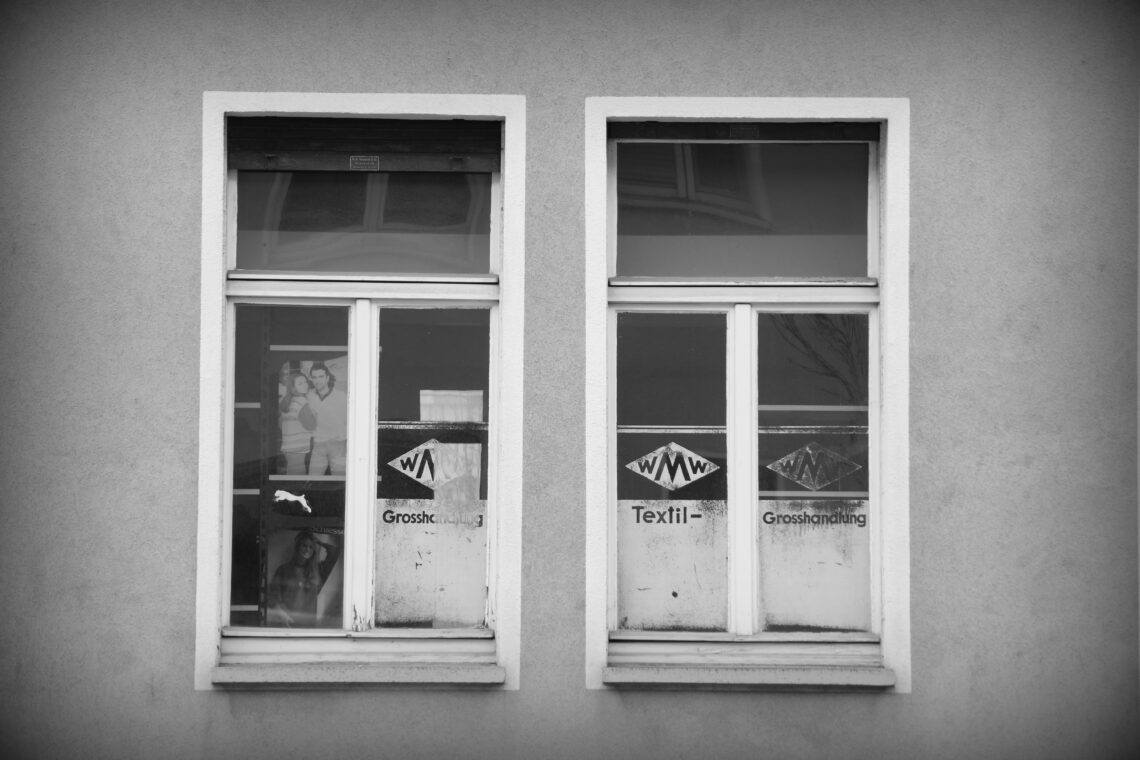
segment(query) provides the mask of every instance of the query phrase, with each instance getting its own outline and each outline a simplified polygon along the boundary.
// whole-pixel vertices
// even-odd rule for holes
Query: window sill
[[[502,686],[507,678],[504,667],[491,663],[416,663],[330,662],[318,661],[314,662],[239,664],[222,664],[214,667],[210,675],[213,683],[217,687],[256,689],[333,688],[381,686],[454,687],[491,687]]]
[[[833,691],[884,690],[893,687],[897,681],[894,672],[884,665],[879,636],[868,633],[830,633],[821,635],[806,633],[766,633],[754,636],[623,631],[612,633],[608,648],[608,662],[602,673],[602,684],[622,688],[671,688]]]
[[[895,674],[887,668],[872,666],[762,666],[740,665],[621,665],[605,667],[601,681],[608,686],[618,688],[661,688],[729,690],[820,691],[880,691],[888,689],[895,684]]]
[[[490,631],[479,631],[483,636],[453,637],[410,635],[413,631],[399,631],[400,637],[386,636],[381,632],[357,633],[337,631],[324,635],[272,635],[250,636],[232,635],[242,629],[232,629],[221,641],[220,657],[210,674],[212,685],[226,688],[330,688],[372,686],[497,687],[506,683],[506,670],[498,661],[496,641]],[[293,632],[269,631],[276,634]],[[463,631],[448,631],[454,635]]]

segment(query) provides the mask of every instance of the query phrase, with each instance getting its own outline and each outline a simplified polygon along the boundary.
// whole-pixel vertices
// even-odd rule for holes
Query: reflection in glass
[[[347,308],[269,306],[237,304],[236,317],[233,502],[230,624],[302,628],[341,628],[343,579],[342,552],[344,523],[348,363],[347,348]]]
[[[868,317],[864,314],[775,314],[761,313],[758,318],[759,402],[762,406],[769,405],[866,406],[868,397],[867,373]]]
[[[487,467],[490,313],[488,309],[384,309],[380,311],[377,519],[374,602],[376,626],[449,628],[484,627],[486,602]]]
[[[617,189],[618,197],[617,274],[621,276],[736,277],[866,277],[869,146],[865,143],[773,143],[617,142]]]
[[[619,313],[617,317],[617,462],[617,579],[618,629],[724,631],[727,625],[727,461],[725,424],[726,318],[724,314]]]
[[[431,172],[285,172],[238,171],[237,269],[259,270],[397,273],[488,273],[491,176],[487,173]]]

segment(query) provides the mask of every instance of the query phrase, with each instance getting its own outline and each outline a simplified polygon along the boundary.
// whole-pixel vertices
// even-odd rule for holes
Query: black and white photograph
[[[348,364],[346,356],[337,356],[324,360],[291,360],[282,364],[279,391],[281,454],[285,464],[279,473],[291,476],[308,475],[345,476],[347,449],[347,380]]]
[[[0,4],[0,526],[0,755],[5,760],[610,760],[1122,760],[1140,757],[1140,0],[260,0],[43,0]]]

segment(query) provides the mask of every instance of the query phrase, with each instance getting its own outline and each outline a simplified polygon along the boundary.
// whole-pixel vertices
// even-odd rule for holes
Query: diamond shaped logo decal
[[[860,469],[861,466],[822,446],[816,442],[812,442],[765,467],[770,470],[814,492]]]
[[[433,490],[463,474],[463,469],[449,466],[442,459],[441,444],[436,439],[432,439],[388,462],[388,465]]]
[[[716,464],[672,441],[626,465],[627,468],[671,491],[688,485],[719,469]]]

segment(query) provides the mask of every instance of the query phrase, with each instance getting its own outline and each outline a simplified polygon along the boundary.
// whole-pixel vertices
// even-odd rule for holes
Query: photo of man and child
[[[287,362],[283,367],[279,390],[281,449],[284,461],[284,475],[329,476],[345,475],[347,426],[347,356],[324,361]]]

